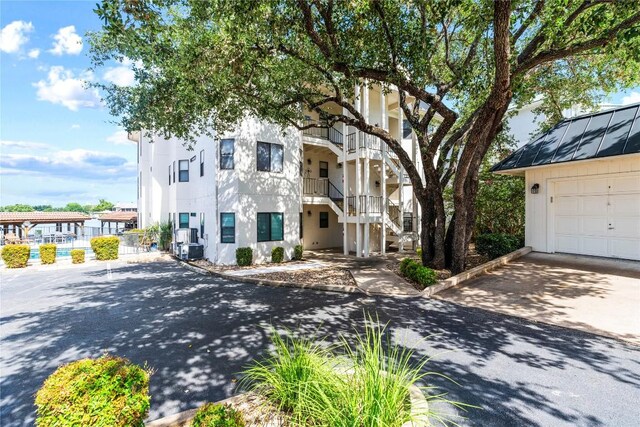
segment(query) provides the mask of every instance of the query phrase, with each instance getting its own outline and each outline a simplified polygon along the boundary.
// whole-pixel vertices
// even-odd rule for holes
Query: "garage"
[[[632,260],[640,260],[640,104],[635,104],[563,120],[546,132],[539,135],[493,167],[493,172],[524,177],[526,190],[525,235],[525,244],[535,251],[551,253],[555,252]]]

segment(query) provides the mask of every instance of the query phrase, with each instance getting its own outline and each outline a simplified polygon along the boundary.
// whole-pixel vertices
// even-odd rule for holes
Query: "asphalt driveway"
[[[530,253],[495,270],[440,293],[435,296],[440,299],[542,322],[573,328],[625,340],[640,345],[640,262],[560,254]]]
[[[362,326],[365,311],[377,313],[382,321],[390,323],[391,338],[414,348],[418,356],[434,356],[427,368],[455,379],[459,386],[433,375],[428,383],[448,391],[448,398],[483,407],[469,410],[459,425],[482,426],[636,426],[640,417],[640,348],[614,340],[572,330],[528,322],[520,319],[441,301],[416,298],[395,299],[291,289],[259,287],[195,274],[169,262],[134,265],[118,264],[80,267],[63,270],[2,272],[0,317],[0,425],[13,427],[33,424],[33,395],[45,378],[63,363],[108,351],[156,369],[151,381],[151,419],[198,406],[205,401],[215,401],[235,394],[237,373],[268,347],[269,326],[288,326],[336,340],[338,333],[349,333]]]

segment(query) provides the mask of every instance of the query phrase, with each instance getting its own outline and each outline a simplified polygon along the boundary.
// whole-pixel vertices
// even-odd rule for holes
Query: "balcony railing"
[[[359,148],[367,148],[372,150],[381,151],[383,147],[383,141],[377,137],[363,132],[361,131],[359,141]]]
[[[341,191],[327,178],[303,178],[303,195],[319,196],[324,197],[328,197],[335,202],[337,201],[341,201],[344,197]]]
[[[337,145],[342,146],[343,142],[343,135],[340,131],[333,127],[328,125],[326,121],[321,120],[319,121],[308,118],[304,120],[304,126],[309,126],[313,125],[313,127],[303,129],[303,135],[311,136],[318,138],[326,139],[333,143]]]

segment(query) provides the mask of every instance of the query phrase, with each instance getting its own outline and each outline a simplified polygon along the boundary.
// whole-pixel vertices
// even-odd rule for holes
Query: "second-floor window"
[[[179,163],[179,182],[188,182],[189,180],[189,160],[180,160]]]
[[[171,169],[171,165],[169,165],[168,168],[168,177],[169,185],[171,185],[171,176],[172,178]]]
[[[173,161],[173,167],[172,171],[173,183],[177,182],[176,181],[176,163],[177,162]]]
[[[257,171],[278,172],[283,172],[283,145],[279,144],[262,142],[257,142]]]
[[[328,178],[329,174],[329,169],[328,162],[320,161],[319,164],[319,177],[322,178]]]
[[[200,177],[204,176],[204,150],[201,150],[200,153]]]
[[[408,120],[404,119],[402,123],[403,123],[403,139],[405,139],[410,138],[413,131],[411,125]]]
[[[220,169],[234,169],[234,151],[235,139],[224,139],[220,141]]]

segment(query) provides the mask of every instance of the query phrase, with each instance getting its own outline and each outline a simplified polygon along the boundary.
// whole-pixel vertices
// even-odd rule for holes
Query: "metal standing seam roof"
[[[495,172],[573,161],[640,153],[640,103],[617,108],[563,120],[548,131],[537,136],[499,163],[493,166],[491,170]]]

